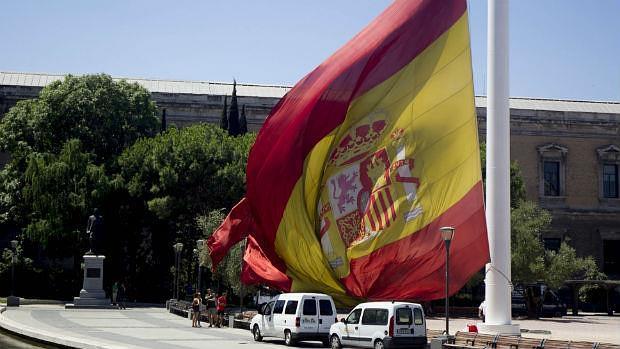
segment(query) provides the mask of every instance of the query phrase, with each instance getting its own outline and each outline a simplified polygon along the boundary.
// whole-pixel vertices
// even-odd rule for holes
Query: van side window
[[[303,305],[303,315],[317,315],[316,302],[316,300],[312,299],[305,299]]]
[[[281,314],[284,308],[285,301],[283,300],[278,300],[275,304],[273,312],[275,314]]]
[[[362,311],[362,309],[356,309],[352,313],[351,312],[347,318],[346,323],[349,324],[358,324],[359,322]]]
[[[330,301],[328,300],[319,300],[320,315],[325,316],[333,315],[332,305]]]
[[[396,323],[400,325],[408,325],[414,322],[413,321],[412,311],[410,308],[406,307],[407,308],[398,308],[396,312]],[[418,310],[419,312],[419,309],[415,309]]]
[[[298,301],[288,301],[286,305],[285,312],[285,314],[296,314],[297,307],[298,303]]]
[[[388,309],[365,309],[362,318],[362,325],[386,325],[388,322]]]
[[[415,310],[414,308],[414,324],[417,325],[422,325],[423,323],[423,317],[422,312],[421,310],[416,308]]]

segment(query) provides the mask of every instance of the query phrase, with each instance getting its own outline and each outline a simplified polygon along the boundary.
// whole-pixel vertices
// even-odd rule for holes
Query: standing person
[[[206,309],[207,313],[209,322],[209,327],[213,327],[215,323],[216,313],[216,295],[212,293],[211,289],[210,288],[206,290],[205,301]]]
[[[126,295],[126,290],[125,286],[123,282],[122,281],[118,287],[117,297],[117,301],[118,309],[126,309],[126,307],[124,303]]]
[[[112,305],[116,306],[117,304],[117,298],[119,286],[118,281],[115,281],[112,287]]]
[[[227,298],[226,300],[227,293],[223,292],[221,296],[217,298],[217,307],[218,325],[216,326],[220,327],[223,326],[224,320],[224,311],[227,304]]]
[[[200,292],[196,292],[199,303],[198,305],[197,318],[197,325],[198,327],[202,327],[200,322],[201,320],[201,308],[203,303],[202,301],[202,297]]]
[[[200,305],[200,301],[199,294],[195,293],[193,297],[192,304],[192,327],[199,327],[198,324],[198,320]]]
[[[482,318],[482,322],[485,322],[485,318],[487,305],[486,304],[486,300],[483,300],[479,307],[478,315],[481,320]]]

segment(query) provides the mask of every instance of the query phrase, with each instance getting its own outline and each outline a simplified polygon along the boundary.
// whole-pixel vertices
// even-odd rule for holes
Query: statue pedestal
[[[113,308],[109,298],[107,298],[103,289],[103,263],[106,256],[100,255],[87,255],[89,254],[83,256],[84,260],[84,267],[83,286],[78,297],[74,297],[74,302],[71,304],[66,304],[64,308]]]

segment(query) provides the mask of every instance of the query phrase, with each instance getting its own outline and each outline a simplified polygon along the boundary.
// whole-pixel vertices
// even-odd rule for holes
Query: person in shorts
[[[217,309],[218,325],[216,326],[220,327],[223,326],[224,320],[224,311],[227,304],[227,298],[226,300],[227,293],[223,292],[221,296],[217,298]]]
[[[207,289],[205,296],[205,304],[209,323],[209,327],[213,327],[215,325],[216,319],[216,295],[210,290],[212,289]]]
[[[200,327],[198,323],[198,319],[200,315],[200,304],[201,302],[199,293],[195,293],[193,298],[191,308],[192,306],[192,327]]]

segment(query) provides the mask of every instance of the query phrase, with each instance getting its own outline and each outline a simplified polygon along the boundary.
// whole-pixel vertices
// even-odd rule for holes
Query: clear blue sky
[[[389,0],[306,0],[302,1],[282,0],[173,1],[147,0],[134,1],[114,0],[99,1],[63,0],[46,1],[20,0],[3,2],[0,6],[0,71],[12,71],[57,73],[93,73],[104,72],[114,76],[195,80],[230,81],[234,77],[243,82],[269,84],[293,84],[348,40],[389,4]],[[511,96],[620,101],[620,0],[511,0]],[[475,87],[477,94],[486,94],[486,0],[469,0]]]

